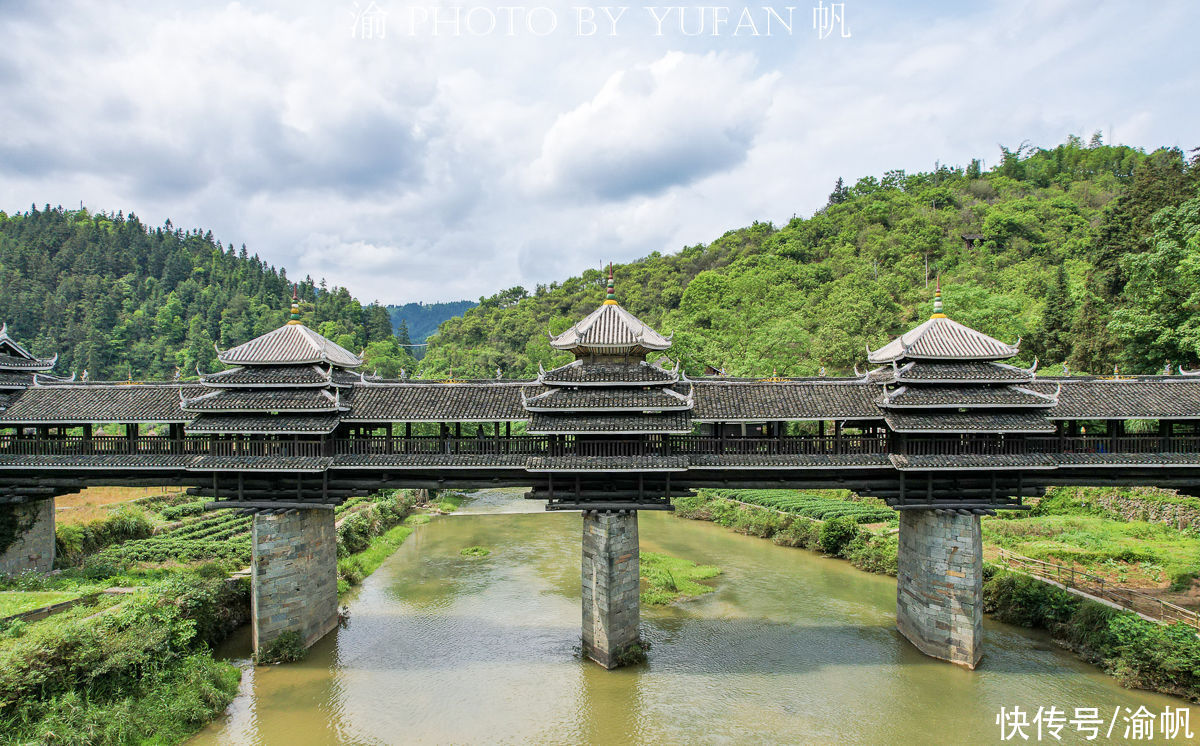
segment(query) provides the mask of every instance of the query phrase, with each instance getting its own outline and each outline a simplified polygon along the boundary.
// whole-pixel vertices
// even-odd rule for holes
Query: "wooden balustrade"
[[[662,455],[838,455],[898,453],[924,455],[1113,454],[1200,453],[1200,436],[1162,436],[1149,434],[1110,436],[1008,435],[909,436],[890,440],[886,433],[766,437],[724,437],[705,435],[662,435],[571,438],[559,436],[473,437],[426,436],[359,436],[323,442],[312,438],[216,438],[208,436],[114,435],[79,436],[43,435],[0,435],[0,454],[34,456],[178,455],[251,456],[292,455],[310,457],[339,455],[436,454],[491,455],[574,455],[599,458]]]

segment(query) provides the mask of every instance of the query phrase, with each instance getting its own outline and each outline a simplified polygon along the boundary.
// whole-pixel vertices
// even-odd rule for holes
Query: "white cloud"
[[[673,186],[686,185],[712,173],[723,171],[743,161],[760,127],[778,74],[770,73],[755,77],[755,59],[750,55],[705,54],[699,55],[671,52],[652,63],[613,73],[593,98],[559,117],[544,137],[541,155],[531,168],[534,182],[547,192],[564,189],[611,199],[626,199],[634,195],[655,194]]]

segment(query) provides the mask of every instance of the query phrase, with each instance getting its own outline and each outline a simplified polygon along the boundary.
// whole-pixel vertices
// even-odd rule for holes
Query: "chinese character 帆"
[[[1172,708],[1168,705],[1161,714],[1159,727],[1160,733],[1164,739],[1173,740],[1181,736],[1189,740],[1195,738],[1194,734],[1190,729],[1190,708],[1186,707]]]

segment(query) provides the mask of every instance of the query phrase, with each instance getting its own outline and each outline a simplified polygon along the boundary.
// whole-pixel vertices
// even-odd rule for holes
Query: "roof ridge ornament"
[[[933,313],[930,318],[947,318],[946,314],[943,311],[943,306],[940,282],[940,273],[939,273],[936,280],[935,289]]]
[[[298,301],[298,286],[294,283],[289,319],[287,323],[289,325],[299,325],[301,324]]]
[[[608,269],[608,281],[604,305],[619,305],[616,299],[615,292],[613,269],[612,263],[610,261]]]

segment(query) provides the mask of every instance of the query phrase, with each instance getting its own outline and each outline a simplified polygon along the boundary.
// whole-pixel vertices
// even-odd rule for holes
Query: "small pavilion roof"
[[[869,363],[877,364],[910,359],[937,360],[991,361],[1011,358],[1019,353],[1018,345],[1009,345],[959,323],[943,315],[935,315],[925,322],[868,355]]]
[[[0,325],[0,370],[48,370],[53,367],[57,360],[58,355],[45,359],[37,358],[8,334],[7,324]]]
[[[297,321],[288,324],[226,351],[218,351],[218,359],[225,365],[296,365],[322,363],[343,368],[355,368],[361,366],[363,362],[359,357]]]
[[[668,349],[672,341],[651,328],[619,305],[606,303],[579,322],[551,339],[550,346],[556,349],[565,350],[584,348],[600,351],[616,351],[640,348],[651,351],[660,351]]]
[[[619,305],[615,295],[613,272],[610,263],[606,298],[602,305],[582,320],[557,336],[551,335],[550,346],[556,349],[580,352],[620,353],[659,351],[668,349],[671,344],[670,338],[664,337]]]
[[[943,309],[939,277],[935,292],[934,311],[928,320],[875,351],[868,350],[868,361],[873,364],[889,363],[904,360],[980,361],[993,361],[1011,358],[1019,353],[1019,344],[1009,345],[948,318]]]

